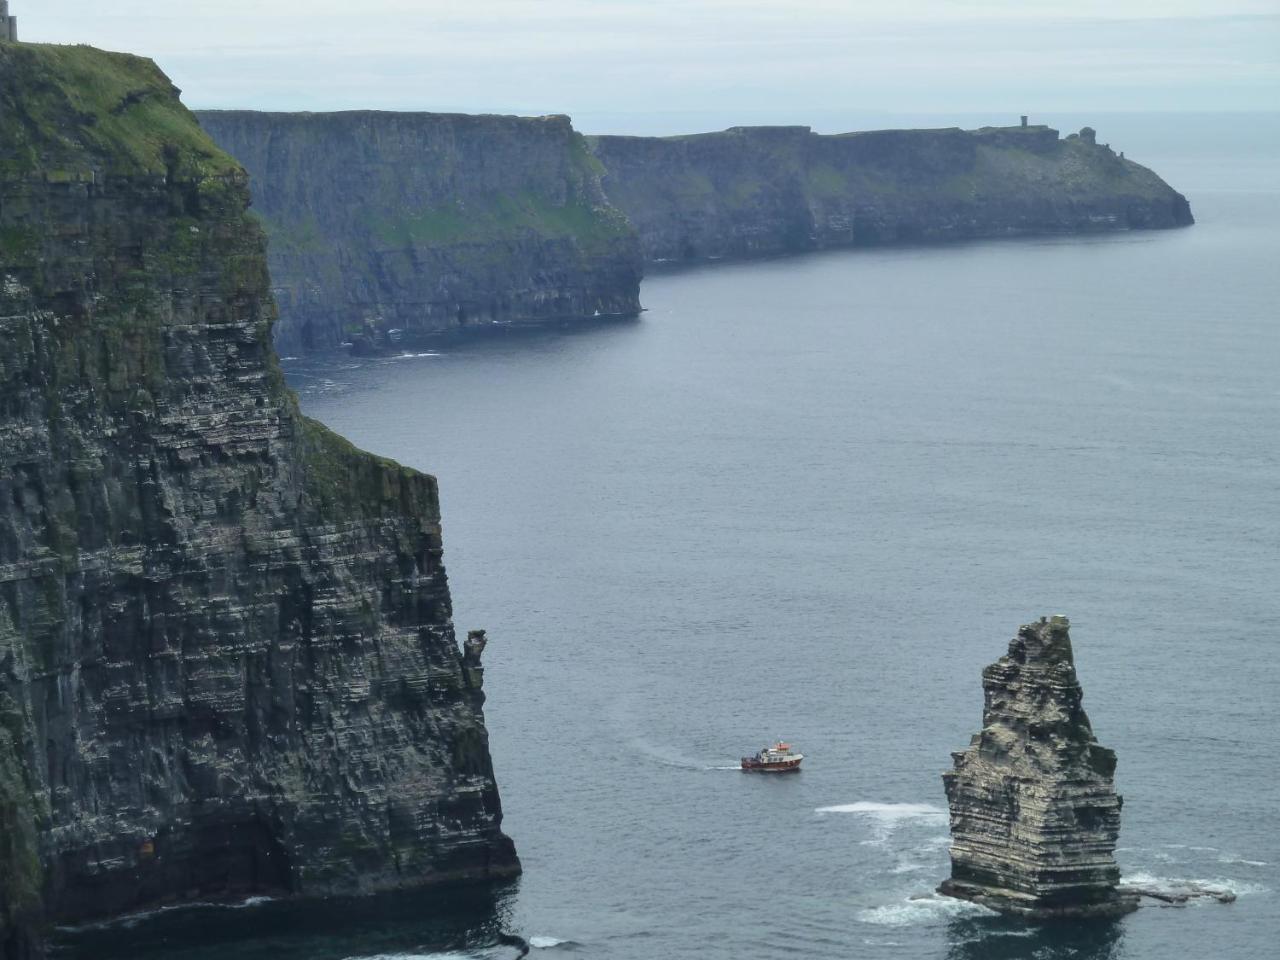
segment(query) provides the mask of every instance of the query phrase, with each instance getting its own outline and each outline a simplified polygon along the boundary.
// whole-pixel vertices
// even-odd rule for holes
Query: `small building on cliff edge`
[[[0,0],[0,41],[18,41],[17,26],[17,17],[9,15],[9,5],[8,0]]]

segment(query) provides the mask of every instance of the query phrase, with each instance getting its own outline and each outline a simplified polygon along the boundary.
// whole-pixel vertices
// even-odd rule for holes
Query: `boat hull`
[[[765,763],[751,758],[741,758],[741,769],[745,772],[780,773],[799,772],[801,760],[799,759]]]

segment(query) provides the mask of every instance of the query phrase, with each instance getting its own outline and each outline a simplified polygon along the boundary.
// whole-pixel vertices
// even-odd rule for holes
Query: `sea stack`
[[[950,808],[952,873],[938,890],[1004,912],[1036,919],[1121,915],[1137,908],[1137,895],[1119,888],[1119,870],[1114,858],[1122,801],[1114,789],[1115,752],[1098,744],[1082,704],[1082,690],[1076,676],[1067,617],[1054,616],[1020,628],[1006,655],[983,670],[984,706],[983,727],[966,751],[954,753],[954,769],[942,774]]]

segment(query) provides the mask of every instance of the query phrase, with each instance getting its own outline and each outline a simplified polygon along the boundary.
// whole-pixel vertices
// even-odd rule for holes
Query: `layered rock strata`
[[[376,112],[309,114],[207,111],[197,114],[208,132],[250,172],[255,207],[270,237],[269,259],[281,316],[275,335],[281,351],[334,347],[347,341],[380,346],[497,323],[529,323],[638,313],[642,265],[636,236],[623,216],[607,201],[600,187],[601,167],[566,116],[531,118]]]
[[[1092,129],[1060,139],[1057,131],[1043,126],[976,129],[890,130],[825,136],[799,127],[736,127],[723,132],[665,138],[606,136],[590,138],[593,150],[608,172],[603,183],[610,200],[627,215],[638,230],[648,262],[683,262],[776,255],[828,248],[893,243],[1178,226],[1193,223],[1188,201],[1151,171],[1098,143]]]
[[[0,743],[0,956],[31,955],[40,925],[117,914],[161,902],[250,894],[329,895],[514,875],[520,866],[506,836],[487,743],[478,647],[463,655],[454,637],[435,479],[362,452],[298,412],[271,347],[272,306],[262,230],[248,215],[248,177],[200,129],[165,76],[147,60],[80,47],[0,45]]]
[[[1137,907],[1137,894],[1119,889],[1119,870],[1114,858],[1122,801],[1114,790],[1115,752],[1098,744],[1081,704],[1082,690],[1076,678],[1067,618],[1055,617],[1021,627],[1006,655],[983,671],[985,701],[983,726],[967,750],[953,754],[955,768],[943,775],[952,824],[951,876],[938,890],[1005,912],[1039,919],[1123,914]]]

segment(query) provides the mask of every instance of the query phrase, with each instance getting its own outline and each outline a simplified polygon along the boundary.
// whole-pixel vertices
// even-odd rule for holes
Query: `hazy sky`
[[[378,108],[573,114],[583,127],[639,126],[626,117],[689,115],[714,125],[769,121],[816,122],[815,118],[871,113],[982,113],[1280,109],[1280,0],[642,0],[10,0],[26,41],[81,42],[153,56],[174,79],[190,106],[314,109]]]

